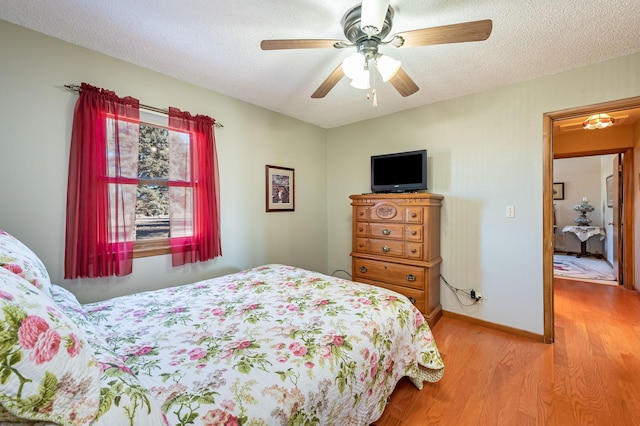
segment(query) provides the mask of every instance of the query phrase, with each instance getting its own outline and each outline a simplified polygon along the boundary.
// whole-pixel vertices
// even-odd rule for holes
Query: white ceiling
[[[358,0],[280,0],[0,0],[0,18],[67,41],[325,128],[331,128],[538,77],[640,51],[640,0],[391,0],[395,15],[391,33],[484,19],[493,20],[493,32],[487,41],[396,49],[389,46],[381,46],[381,52],[401,60],[404,69],[421,89],[415,94],[404,99],[388,83],[378,87],[378,107],[365,99],[365,91],[352,88],[344,77],[324,99],[311,99],[310,95],[353,49],[317,49],[262,51],[259,46],[262,39],[308,38],[313,39],[343,39],[341,18]]]

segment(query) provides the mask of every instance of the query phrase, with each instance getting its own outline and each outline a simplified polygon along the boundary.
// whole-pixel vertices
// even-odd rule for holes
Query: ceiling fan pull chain
[[[370,78],[373,80],[372,85],[373,89],[372,91],[373,97],[373,101],[372,105],[373,107],[377,107],[377,89],[376,85],[377,81],[377,78],[375,70],[376,69],[375,65],[375,61],[374,63],[374,67],[370,67]]]

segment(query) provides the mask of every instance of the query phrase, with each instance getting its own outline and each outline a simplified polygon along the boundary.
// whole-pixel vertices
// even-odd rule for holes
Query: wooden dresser
[[[428,323],[433,326],[441,316],[440,293],[440,210],[444,196],[438,194],[426,193],[412,193],[390,194],[367,194],[350,196],[353,209],[352,224],[352,274],[355,281],[381,286],[395,291],[408,297],[424,315]]]

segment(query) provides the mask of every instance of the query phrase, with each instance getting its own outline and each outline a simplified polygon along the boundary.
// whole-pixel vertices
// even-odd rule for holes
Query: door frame
[[[553,277],[553,253],[554,247],[553,234],[553,158],[553,127],[554,121],[588,115],[605,110],[610,111],[625,109],[640,108],[640,97],[635,97],[620,100],[572,108],[543,114],[543,276],[544,334],[543,339],[545,343],[554,343],[554,314]],[[623,191],[624,207],[622,212],[625,229],[623,243],[624,254],[622,267],[625,279],[624,286],[628,289],[633,289],[635,280],[634,271],[634,217],[633,206],[634,202],[633,167],[633,147],[624,151],[623,170]],[[616,153],[604,151],[582,154],[591,155]]]

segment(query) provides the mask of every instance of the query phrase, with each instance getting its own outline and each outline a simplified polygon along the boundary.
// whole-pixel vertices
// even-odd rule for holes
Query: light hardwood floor
[[[556,279],[554,285],[556,342],[550,345],[445,317],[432,329],[446,366],[444,377],[438,383],[428,384],[420,392],[405,378],[398,384],[385,411],[375,426],[462,425],[640,425],[640,294],[620,287]]]

